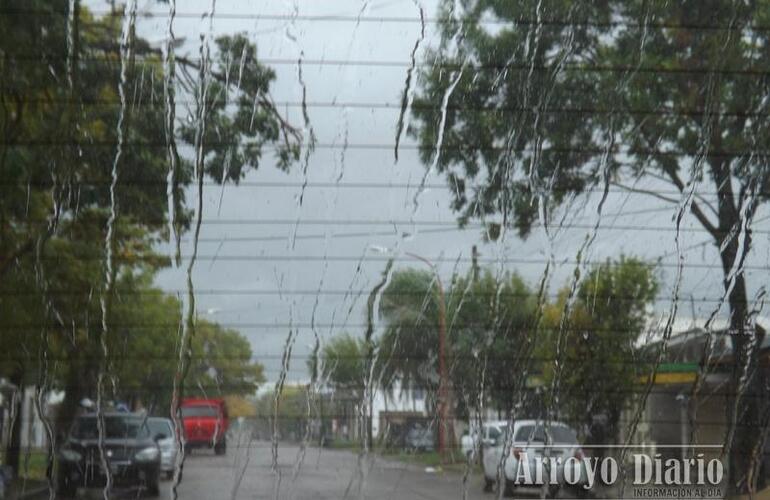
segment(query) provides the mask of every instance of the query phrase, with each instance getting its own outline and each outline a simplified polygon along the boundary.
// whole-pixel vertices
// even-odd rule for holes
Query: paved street
[[[277,474],[272,472],[272,455],[270,442],[261,441],[239,447],[231,445],[226,456],[216,456],[210,451],[197,451],[186,459],[183,478],[178,488],[178,499],[183,500],[244,499],[345,499],[459,499],[466,498],[470,500],[484,498],[491,500],[495,496],[482,493],[482,480],[477,476],[471,477],[468,482],[467,497],[463,497],[462,475],[457,473],[429,473],[419,466],[378,458],[362,467],[358,467],[358,456],[351,451],[308,448],[302,461],[299,446],[281,443],[279,448]],[[101,490],[80,491],[79,498],[102,499]],[[170,481],[163,481],[162,486],[162,499],[173,498]],[[136,498],[136,490],[115,493],[114,498]]]
[[[440,500],[462,499],[473,500],[495,500],[496,495],[482,492],[482,479],[478,474],[470,476],[464,488],[462,473],[454,471],[439,472],[426,471],[425,467],[384,458],[375,457],[359,466],[359,456],[352,451],[307,448],[303,456],[298,445],[280,443],[276,472],[273,472],[271,444],[265,441],[257,441],[250,444],[231,445],[226,456],[217,456],[209,450],[195,452],[186,459],[183,478],[177,489],[177,499],[182,500],[212,500],[219,499],[250,500],[273,499],[288,500],[364,499],[368,500],[401,499]],[[140,498],[142,493],[136,490],[123,490],[113,492],[112,500]],[[103,498],[101,489],[79,490],[78,499],[98,500]],[[161,483],[161,500],[174,499],[171,480]],[[595,491],[598,497],[618,497],[619,491]],[[562,490],[558,497],[563,499],[573,498],[575,491]],[[40,491],[37,495],[26,497],[34,500],[48,498],[47,492]],[[714,493],[700,493],[699,498],[712,497]],[[632,487],[626,491],[625,498],[634,495]]]
[[[183,500],[198,500],[220,498],[231,498],[244,499],[324,499],[361,498],[361,489],[365,499],[440,499],[463,498],[462,476],[455,473],[438,474],[425,472],[424,468],[378,458],[359,467],[357,455],[351,452],[313,448],[307,449],[303,461],[297,446],[281,445],[279,449],[277,474],[271,471],[272,459],[270,442],[252,443],[248,455],[243,447],[238,454],[234,449],[226,458],[203,452],[191,456],[186,464],[184,477],[179,489],[179,498]],[[493,497],[482,493],[481,479],[473,476],[468,483],[468,499]]]

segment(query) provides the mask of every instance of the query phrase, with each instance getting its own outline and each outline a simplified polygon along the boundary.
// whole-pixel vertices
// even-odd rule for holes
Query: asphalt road
[[[482,492],[482,479],[478,473],[470,476],[464,485],[462,473],[454,471],[437,472],[427,470],[423,467],[377,456],[362,460],[352,451],[308,448],[303,452],[298,446],[283,443],[279,445],[275,467],[270,443],[264,441],[238,444],[231,441],[226,456],[217,456],[211,451],[196,451],[186,459],[182,481],[177,486],[176,497],[173,491],[173,481],[164,481],[161,485],[161,499],[166,500],[231,500],[322,500],[329,499],[372,500],[399,499],[440,500],[495,500],[497,495]],[[135,490],[114,491],[110,500],[140,498],[142,492]],[[78,497],[82,499],[103,499],[102,489],[80,490]],[[569,490],[561,490],[559,497],[567,499],[575,494]],[[50,498],[46,491],[26,498]]]
[[[313,500],[330,499],[372,500],[389,499],[484,499],[493,500],[495,495],[482,493],[482,479],[477,475],[469,478],[465,497],[462,474],[455,472],[426,472],[425,467],[377,457],[360,463],[358,455],[349,451],[307,448],[303,457],[299,446],[280,443],[275,472],[270,442],[261,441],[238,447],[231,443],[226,456],[216,456],[210,451],[196,451],[186,459],[182,480],[177,489],[177,499],[182,500],[247,499]],[[79,491],[79,498],[102,499],[102,490]],[[163,481],[161,499],[172,499],[172,481]],[[138,491],[123,491],[114,493],[113,498],[138,498]]]
[[[250,448],[230,449],[227,457],[217,457],[205,452],[194,454],[186,462],[183,480],[178,488],[179,500],[197,500],[223,498],[248,499],[279,499],[283,500],[306,499],[412,499],[493,499],[494,495],[482,494],[482,480],[472,476],[467,487],[468,495],[464,497],[462,475],[457,473],[429,473],[422,467],[375,457],[360,463],[357,454],[348,451],[308,448],[303,455],[299,447],[281,444],[278,451],[277,467],[274,473],[271,445],[267,442],[255,442]]]

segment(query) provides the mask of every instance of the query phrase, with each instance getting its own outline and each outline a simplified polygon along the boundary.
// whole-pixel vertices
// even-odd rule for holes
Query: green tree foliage
[[[462,414],[469,408],[480,408],[480,402],[489,403],[508,416],[517,404],[523,404],[521,383],[530,369],[529,360],[535,338],[531,333],[535,325],[536,299],[531,290],[517,274],[507,273],[499,277],[486,269],[480,276],[471,275],[458,279],[453,283],[448,302],[450,339],[452,343],[452,378],[456,395],[455,399]],[[491,401],[484,401],[479,398],[488,396]]]
[[[117,381],[115,398],[159,412],[167,412],[170,407],[173,384],[179,378],[180,362],[178,329],[181,319],[181,305],[177,299],[152,286],[149,275],[125,280],[134,282],[132,287],[121,287],[120,302],[113,309],[117,327],[110,345],[120,353],[113,356],[111,370]],[[249,341],[237,331],[224,328],[215,323],[198,319],[190,353],[191,361],[185,384],[185,396],[216,397],[253,395],[264,380],[263,366],[252,359],[252,350]]]
[[[192,356],[193,360],[188,377],[186,394],[196,393],[202,396],[219,395],[236,395],[245,396],[254,394],[264,380],[263,366],[252,359],[253,354],[249,340],[235,330],[222,328],[219,324],[198,320],[196,327],[196,334],[193,340]]]
[[[379,376],[384,388],[393,389],[398,382],[403,390],[413,387],[422,387],[428,389],[435,394],[438,386],[438,310],[439,296],[434,276],[431,272],[409,268],[393,272],[391,280],[382,295],[379,312],[387,327],[379,342],[377,355]]]
[[[719,249],[736,366],[732,376],[735,393],[749,372],[748,386],[726,415],[730,424],[742,423],[732,435],[731,483],[742,490],[751,488],[749,470],[759,465],[748,461],[754,449],[768,398],[763,372],[753,370],[765,332],[752,321],[744,272],[737,272],[751,249],[751,221],[770,191],[770,172],[764,147],[770,137],[770,124],[764,118],[770,81],[761,75],[770,64],[765,27],[770,19],[770,2],[735,2],[724,0],[670,2],[648,1],[481,0],[441,3],[442,44],[428,55],[421,90],[415,101],[416,127],[411,131],[420,140],[422,160],[447,175],[461,222],[478,217],[528,234],[538,213],[549,216],[563,200],[592,189],[605,190],[611,185],[629,189],[637,180],[647,180],[681,194],[673,197],[652,190],[647,193],[675,208],[680,200]],[[700,185],[712,196],[692,195]],[[440,136],[444,140],[440,152],[436,151]]]
[[[593,268],[588,274],[578,290],[576,301],[570,306],[568,320],[562,321],[568,290],[563,288],[555,302],[546,306],[544,312],[542,337],[536,348],[547,387],[553,387],[558,391],[559,409],[578,430],[590,429],[595,417],[603,417],[606,421],[603,428],[605,439],[613,439],[617,434],[621,414],[640,376],[648,374],[650,367],[640,355],[638,344],[658,288],[654,267],[638,259],[621,257],[617,262],[609,261]]]
[[[329,395],[320,395],[317,408],[321,417],[321,432],[323,438],[323,433],[330,429],[332,419],[336,420],[339,425],[348,425],[360,416],[359,411],[366,395],[365,389],[369,380],[370,373],[367,369],[367,356],[369,352],[366,341],[362,338],[354,337],[347,333],[343,333],[330,339],[322,348],[319,361],[320,369],[320,379],[323,384],[328,385],[331,390]],[[313,372],[313,357],[308,362],[311,373]],[[378,381],[373,381],[374,388],[378,387]]]
[[[307,429],[309,416],[309,395],[305,386],[284,386],[278,398],[276,399],[275,391],[271,391],[261,396],[257,402],[257,419],[256,424],[258,433],[265,437],[273,436],[274,431],[278,433],[278,438],[293,441],[301,440],[305,434]]]
[[[363,339],[353,337],[346,333],[334,337],[323,346],[320,357],[321,368],[320,373],[320,379],[333,386],[337,391],[351,393],[355,399],[359,400],[368,379],[365,366],[366,348]]]
[[[512,411],[517,396],[515,388],[528,361],[527,351],[532,348],[530,332],[534,326],[535,302],[531,292],[519,276],[507,274],[499,278],[490,271],[455,279],[445,292],[447,323],[447,356],[455,410],[459,416],[466,415],[470,407],[477,408],[490,402],[501,411]],[[438,386],[438,299],[437,283],[432,273],[411,269],[396,271],[382,297],[380,312],[387,327],[379,341],[378,364],[382,385],[391,389],[398,381],[402,388],[417,387],[426,389],[434,404]]]
[[[161,50],[140,37],[121,9],[97,18],[78,0],[13,0],[4,3],[0,23],[0,212],[0,345],[5,355],[0,371],[19,384],[32,381],[66,390],[61,416],[69,415],[82,395],[93,397],[95,372],[102,368],[117,387],[125,376],[127,392],[153,377],[173,374],[175,366],[161,362],[153,373],[135,369],[126,346],[151,359],[166,356],[171,364],[186,348],[219,354],[221,359],[251,358],[247,346],[234,332],[201,322],[201,340],[192,335],[193,346],[177,346],[178,328],[127,328],[138,321],[179,320],[173,301],[144,302],[133,295],[148,292],[148,276],[170,262],[151,250],[158,242],[169,239],[168,218],[178,235],[189,227],[191,215],[183,196],[188,185],[208,175],[218,182],[238,180],[263,162],[263,147],[275,144],[276,164],[284,170],[297,157],[300,134],[276,110],[268,91],[276,75],[257,61],[256,47],[239,34],[215,40],[203,61],[180,56],[170,59],[175,78],[168,88]],[[251,392],[262,375],[255,364],[243,359],[191,365],[197,384],[207,390],[226,386],[237,392]],[[193,103],[191,117],[181,116],[169,128],[168,115],[178,107],[167,103],[174,99]],[[185,146],[194,146],[199,162],[194,162],[177,152]],[[112,269],[105,265],[111,252]]]

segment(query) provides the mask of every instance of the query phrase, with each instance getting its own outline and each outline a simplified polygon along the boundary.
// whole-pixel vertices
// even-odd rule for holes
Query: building
[[[652,380],[650,375],[640,377],[638,381],[639,390],[623,417],[624,421],[631,423],[639,417],[636,427],[629,425],[621,426],[625,435],[620,436],[620,443],[629,439],[631,444],[644,445],[649,453],[660,453],[662,458],[688,458],[694,453],[703,453],[705,459],[721,458],[727,471],[726,457],[722,456],[722,447],[729,430],[727,410],[733,402],[732,374],[734,366],[733,348],[728,330],[721,330],[708,333],[702,329],[694,328],[671,337]],[[766,372],[770,371],[770,338],[766,337],[760,347],[760,363],[758,369]],[[770,468],[765,463],[770,455],[770,448],[766,441],[761,459],[763,464],[759,485],[763,485]],[[645,347],[651,358],[656,355],[662,344],[660,340]]]
[[[21,426],[21,450],[42,450],[48,446],[48,440],[45,421],[41,417],[36,404],[37,392],[34,386],[25,387],[19,392],[16,387],[4,379],[0,379],[0,443],[5,450],[11,438],[11,425],[12,419],[17,418]],[[41,402],[43,414],[47,420],[51,414],[50,408],[61,401],[63,393],[47,393],[42,398]],[[14,401],[17,397],[21,398],[21,414],[15,417],[13,407]]]

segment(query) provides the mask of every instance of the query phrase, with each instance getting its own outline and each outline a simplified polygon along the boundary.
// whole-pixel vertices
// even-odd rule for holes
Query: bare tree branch
[[[708,233],[714,237],[716,241],[721,242],[722,240],[722,236],[719,230],[708,218],[696,202],[692,201],[690,205],[691,211]],[[675,185],[680,192],[684,192],[685,187],[686,187],[675,168],[662,164],[663,169],[669,177],[671,182]]]
[[[290,145],[291,140],[301,143],[303,138],[301,130],[290,123],[284,118],[278,110],[269,94],[262,94],[254,96],[258,103],[266,109],[278,121],[286,146]],[[175,63],[179,63],[184,68],[200,71],[200,63],[193,60],[188,57],[176,55],[174,58]],[[145,46],[137,47],[136,53],[142,55],[153,55],[158,57],[162,57],[162,49]],[[225,74],[211,70],[210,74],[219,82],[226,85],[231,85],[232,81],[228,80]],[[97,45],[98,48],[107,52],[114,52],[119,50],[119,46],[111,43]]]
[[[652,190],[648,190],[625,185],[619,182],[611,181],[610,184],[617,187],[630,192],[638,193],[652,196],[667,202],[675,204],[679,202],[679,200],[662,195]]]
[[[269,95],[259,94],[256,98],[261,106],[267,109],[271,114],[279,123],[287,143],[289,142],[289,134],[298,143],[302,141],[302,135],[301,130],[289,123],[278,111],[270,96]],[[175,61],[195,70],[200,70],[200,63],[194,61],[184,56],[176,56]],[[211,75],[219,82],[225,84],[230,83],[225,75],[219,72],[211,71]],[[159,54],[161,53],[154,49],[149,49]]]
[[[718,216],[718,212],[716,208],[707,200],[700,194],[696,192],[694,195],[699,201],[703,205],[710,209],[714,215]],[[670,182],[670,180],[662,175],[658,174],[653,171],[645,171],[644,175],[652,177],[661,180],[665,182]]]

